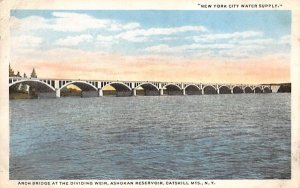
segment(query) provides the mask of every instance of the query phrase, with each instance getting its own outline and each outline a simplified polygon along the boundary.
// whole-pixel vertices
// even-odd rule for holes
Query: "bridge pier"
[[[182,95],[186,95],[186,90],[184,89],[182,89]]]
[[[137,96],[137,93],[136,89],[132,89],[132,96]]]
[[[103,91],[104,90],[100,89],[98,91],[98,97],[102,97],[103,95]]]
[[[160,96],[163,96],[164,94],[163,89],[158,90],[160,91]]]
[[[56,94],[56,98],[60,98],[60,89],[57,89],[55,90]]]

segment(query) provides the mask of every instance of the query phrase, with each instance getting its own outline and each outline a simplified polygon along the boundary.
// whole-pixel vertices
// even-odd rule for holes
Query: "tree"
[[[25,78],[27,78],[27,76],[25,72],[23,76]]]
[[[9,77],[11,77],[15,76],[14,73],[13,69],[11,67],[9,63]]]
[[[16,77],[21,77],[20,72],[18,70]]]
[[[31,74],[31,78],[37,78],[37,75],[34,67],[33,70]]]

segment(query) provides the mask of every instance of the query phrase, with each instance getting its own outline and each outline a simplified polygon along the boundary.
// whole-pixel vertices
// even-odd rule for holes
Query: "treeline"
[[[278,90],[278,93],[290,93],[291,91],[291,83],[284,83],[282,84],[281,84]]]
[[[15,72],[9,64],[9,77],[21,77],[23,76],[21,76],[19,71],[17,71],[16,75]],[[30,73],[30,78],[37,78],[37,75],[34,67],[31,74]],[[26,72],[25,74],[24,72],[23,77],[23,78],[27,78]]]

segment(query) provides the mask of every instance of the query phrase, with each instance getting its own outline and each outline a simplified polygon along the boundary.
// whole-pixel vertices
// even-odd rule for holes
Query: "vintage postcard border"
[[[92,10],[110,9],[131,10],[146,9],[169,10],[173,9],[178,10],[236,10],[238,9],[225,9],[219,8],[203,9],[197,5],[203,1],[199,0],[197,1],[187,0],[189,1],[169,0],[161,1],[155,0],[151,1],[143,0],[123,0],[109,1],[91,0],[87,1],[83,0],[55,0],[51,1],[47,0],[2,0],[0,3],[0,10],[1,16],[0,31],[0,87],[1,91],[0,100],[0,122],[1,127],[0,136],[0,187],[32,187],[30,186],[17,186],[18,181],[10,181],[8,177],[9,147],[9,111],[8,107],[9,103],[8,84],[8,64],[10,57],[9,38],[9,22],[10,10],[15,9],[52,9],[69,10],[67,9]],[[292,92],[291,96],[292,102],[292,143],[292,176],[291,180],[214,180],[216,184],[209,187],[286,187],[300,187],[300,119],[300,87],[299,83],[300,79],[300,10],[299,3],[295,0],[283,1],[238,1],[211,1],[205,1],[205,4],[228,4],[232,3],[239,4],[281,4],[281,7],[275,9],[292,11],[292,33],[291,72]],[[272,7],[258,10],[275,10]],[[36,187],[53,187],[51,186],[33,186]],[[258,9],[249,9],[253,11]],[[125,187],[133,187],[131,186],[122,186]]]

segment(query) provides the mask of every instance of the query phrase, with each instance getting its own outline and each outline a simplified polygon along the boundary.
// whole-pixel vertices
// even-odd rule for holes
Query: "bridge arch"
[[[131,91],[131,88],[129,86],[122,82],[111,82],[106,84],[101,88],[107,87],[105,86],[110,86],[117,90],[118,91]]]
[[[9,88],[16,86],[18,84],[22,84],[29,85],[29,86],[34,88],[38,91],[43,92],[48,92],[55,91],[55,88],[48,84],[42,81],[38,80],[33,80],[27,79],[29,80],[22,80],[14,82],[10,84],[9,83]]]
[[[147,82],[144,82],[139,84],[134,88],[136,91],[136,95],[153,96],[157,96],[161,93],[159,93],[159,89],[155,84]],[[139,90],[139,88],[141,88],[144,90]]]
[[[203,94],[201,92],[201,88],[198,86],[194,84],[188,84],[190,85],[186,85],[184,89],[185,89],[186,96],[187,95],[199,95]]]
[[[217,90],[214,86],[210,85],[207,85],[203,87],[203,93],[206,94],[217,94]]]
[[[116,90],[114,91],[109,95],[113,95],[119,97],[124,97],[131,96],[132,94],[132,89],[126,84],[122,82],[109,82],[102,86],[102,89],[104,89],[106,89],[104,88],[110,86]],[[104,91],[104,90],[103,91],[103,95],[106,95]]]
[[[255,93],[263,93],[263,89],[260,87],[255,87],[254,90]]]
[[[231,90],[228,86],[224,85],[220,86],[219,87],[219,94],[231,94]]]
[[[245,93],[244,92],[244,91],[241,86],[235,86],[232,88],[233,94]]]
[[[69,85],[71,85],[71,84],[76,86],[82,90],[83,91],[97,91],[98,89],[93,85],[87,82],[83,81],[70,81],[72,82],[65,83],[65,84],[61,86],[59,90],[61,90]]]
[[[198,86],[194,84],[189,84],[185,86],[184,89],[187,89],[188,87],[197,88],[199,90],[200,90],[202,89]]]
[[[171,83],[164,86],[164,87],[166,91],[165,93],[164,91],[164,94],[171,95],[182,95],[182,91],[181,87],[176,84]]]
[[[271,93],[273,91],[267,86],[263,88],[263,93]]]
[[[142,83],[135,87],[136,90],[137,88],[142,87],[144,89],[149,89],[153,90],[154,89],[158,91],[159,91],[159,88],[155,85],[151,83],[145,82],[143,83]]]
[[[254,93],[254,90],[249,86],[248,86],[244,88],[244,93]]]
[[[163,87],[167,89],[168,88],[172,88],[176,89],[181,90],[181,87],[180,86],[176,84],[171,83],[166,85]]]

